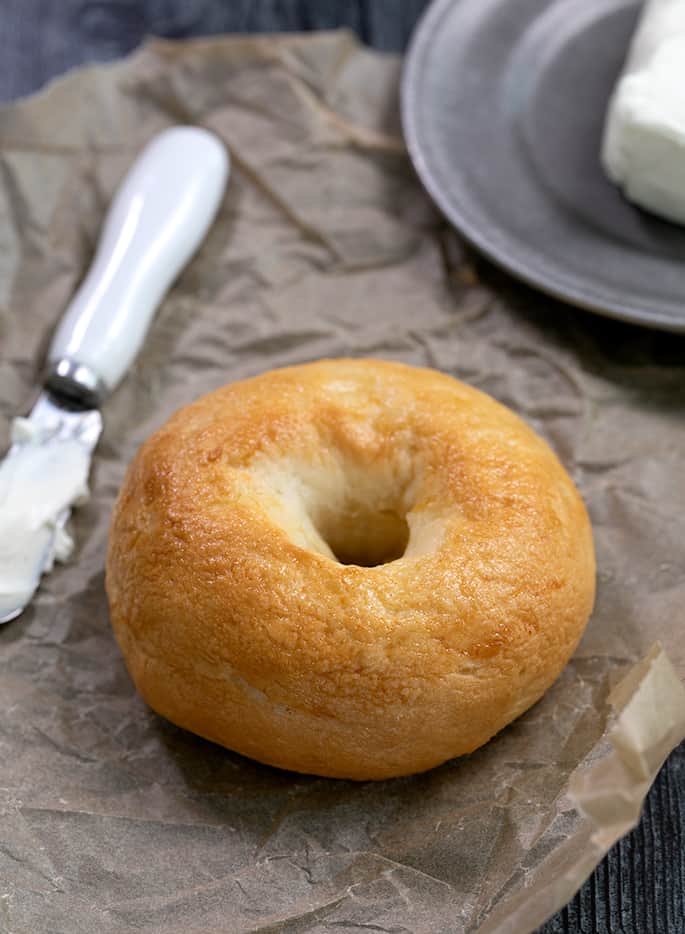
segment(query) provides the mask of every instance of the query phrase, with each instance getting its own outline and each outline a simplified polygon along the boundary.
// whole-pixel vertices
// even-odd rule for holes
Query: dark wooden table
[[[174,39],[223,32],[291,31],[348,27],[370,45],[387,50],[402,50],[427,0],[0,0],[0,100],[9,100],[37,89],[53,76],[83,62],[112,60],[130,52],[147,33]],[[615,847],[569,905],[540,930],[545,934],[679,934],[685,931],[685,743],[671,755],[649,794],[639,826]]]

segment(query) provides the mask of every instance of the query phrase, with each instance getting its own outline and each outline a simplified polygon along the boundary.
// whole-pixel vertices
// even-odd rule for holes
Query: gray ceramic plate
[[[598,155],[607,100],[622,65],[640,6],[635,0],[435,0],[419,24],[411,44],[403,80],[403,122],[411,155],[423,183],[449,219],[484,254],[526,282],[577,305],[621,319],[674,331],[685,331],[685,230],[632,207],[603,175]]]

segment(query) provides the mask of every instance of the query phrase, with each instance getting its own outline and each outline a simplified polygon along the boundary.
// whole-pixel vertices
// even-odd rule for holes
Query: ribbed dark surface
[[[0,100],[7,100],[33,91],[59,72],[85,62],[112,60],[132,50],[146,34],[175,38],[223,32],[303,30],[348,27],[358,33],[364,41],[381,49],[403,50],[426,0],[0,0]],[[669,759],[649,795],[639,827],[615,847],[571,903],[540,930],[545,934],[679,934],[685,931],[685,743]]]

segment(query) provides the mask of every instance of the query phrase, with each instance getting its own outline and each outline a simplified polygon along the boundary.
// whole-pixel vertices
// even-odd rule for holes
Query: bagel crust
[[[479,747],[538,700],[560,673],[581,637],[594,601],[595,565],[591,528],[584,505],[569,476],[546,443],[509,410],[481,392],[437,371],[382,361],[344,359],[285,368],[224,387],[183,408],[142,446],[129,468],[116,505],[109,540],[106,582],[113,627],[135,684],[149,705],[174,723],[258,761],[300,772],[355,779],[379,779],[419,772]]]

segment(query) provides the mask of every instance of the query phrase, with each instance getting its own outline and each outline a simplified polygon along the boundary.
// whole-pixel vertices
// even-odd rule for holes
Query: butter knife
[[[155,312],[167,290],[201,243],[217,212],[229,175],[229,154],[217,137],[202,128],[179,126],[163,131],[148,144],[126,175],[111,204],[90,269],[62,317],[49,348],[42,391],[28,418],[16,418],[12,424],[11,446],[0,466],[0,624],[20,615],[55,559],[64,561],[72,543],[66,527],[72,507],[85,499],[91,458],[103,428],[100,407],[125,374],[143,344]]]

